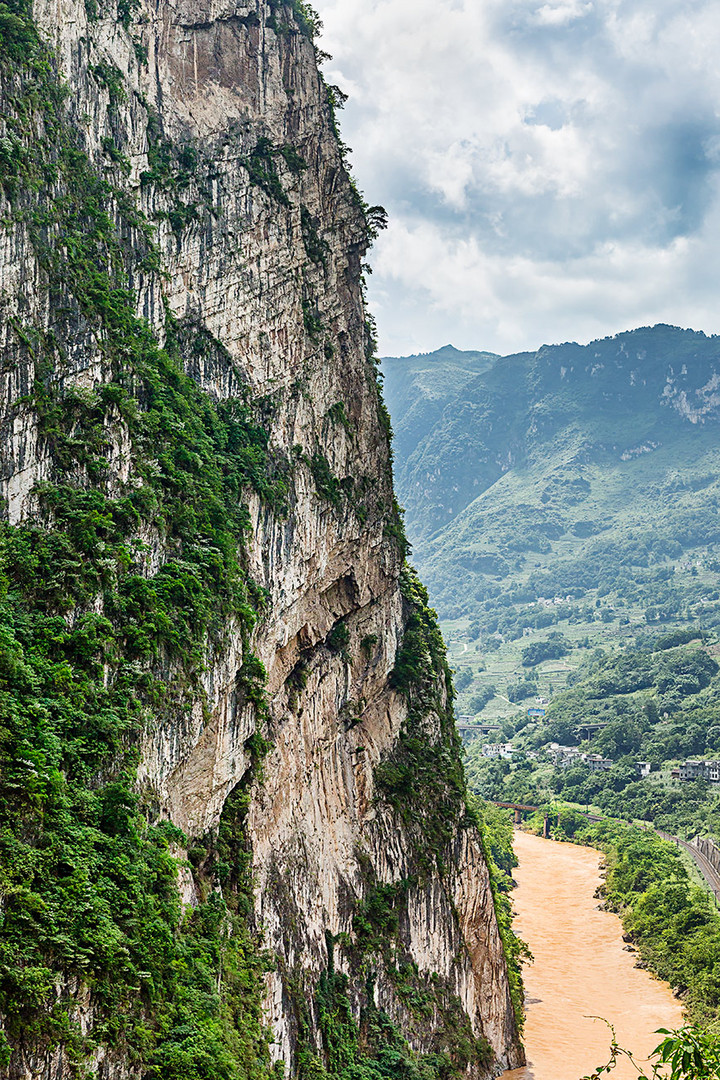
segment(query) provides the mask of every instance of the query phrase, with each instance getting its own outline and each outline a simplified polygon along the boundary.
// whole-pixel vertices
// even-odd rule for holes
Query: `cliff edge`
[[[392,488],[388,419],[379,394],[372,328],[363,304],[362,261],[380,212],[366,205],[348,175],[333,112],[339,96],[317,73],[314,14],[298,0],[54,1],[0,3],[0,271],[3,347],[0,468],[2,496],[0,620],[0,1065],[10,1077],[204,1078],[277,1077],[482,1077],[521,1060],[506,960],[480,833],[466,799],[442,641],[422,586],[404,564],[405,539]]]

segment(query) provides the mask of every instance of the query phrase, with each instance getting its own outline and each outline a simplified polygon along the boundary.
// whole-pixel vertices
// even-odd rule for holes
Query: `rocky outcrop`
[[[161,343],[176,334],[188,374],[214,403],[247,402],[267,433],[267,460],[283,496],[272,501],[249,489],[244,562],[261,610],[251,634],[237,616],[229,617],[180,705],[146,709],[136,782],[148,806],[193,838],[216,832],[228,795],[251,783],[244,832],[252,853],[255,907],[251,922],[278,963],[265,982],[267,1018],[274,1034],[271,1055],[296,1075],[300,1039],[321,1059],[326,1052],[316,996],[317,979],[329,967],[347,975],[347,997],[356,1016],[375,1001],[420,1054],[446,1050],[460,1072],[477,1077],[520,1059],[503,951],[481,839],[456,790],[447,803],[448,839],[429,841],[411,807],[433,799],[420,775],[403,812],[377,783],[377,768],[395,754],[420,714],[412,693],[391,678],[415,604],[400,589],[403,549],[392,491],[387,425],[379,397],[363,300],[361,261],[368,243],[370,213],[349,178],[334,123],[332,95],[318,73],[309,11],[279,0],[185,0],[97,9],[93,0],[37,1],[33,17],[57,53],[60,74],[71,89],[63,107],[92,166],[154,225],[157,266],[148,257],[128,267],[133,303]],[[33,227],[17,216],[1,237],[0,257],[9,362],[2,374],[3,444],[0,480],[11,527],[39,520],[38,484],[57,474],[57,453],[31,392],[33,379],[19,325],[54,332],[59,319]],[[62,336],[51,379],[63,395],[94,395],[112,376],[103,340],[79,317]],[[106,493],[133,488],[136,445],[119,408],[105,414]],[[354,916],[371,891],[395,886],[387,950],[359,946]],[[423,661],[435,686],[435,703],[422,706],[422,740],[455,761],[458,752],[446,720],[443,675],[428,652]],[[144,573],[152,575],[177,553],[175,543],[152,523],[138,527]],[[62,1049],[15,1059],[16,1076],[64,1075],[70,1067]],[[241,677],[252,651],[267,671],[266,710]],[[423,1013],[414,1016],[397,978],[401,968],[427,990]],[[460,1027],[493,1053],[458,1058],[448,1031]],[[132,1064],[101,1052],[94,1059],[103,1076],[135,1075]],[[184,869],[179,877],[186,905],[201,903],[199,880]],[[259,722],[269,747],[260,771],[254,771],[252,737]],[[87,466],[71,466],[71,484],[91,485]],[[92,997],[83,1003],[85,1027],[92,1028]],[[4,93],[11,93],[14,75],[6,72]]]

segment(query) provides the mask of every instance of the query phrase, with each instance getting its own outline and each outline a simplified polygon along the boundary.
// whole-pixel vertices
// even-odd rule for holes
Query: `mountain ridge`
[[[571,383],[585,392],[586,404],[608,413],[608,403],[636,414],[648,382],[658,371],[647,363],[668,365],[655,392],[680,416],[695,424],[717,419],[720,400],[715,392],[720,367],[718,338],[661,324],[622,333],[581,346],[571,342],[496,358],[475,380],[468,373],[455,397],[445,392],[443,410],[435,400],[432,429],[413,438],[399,391],[401,360],[383,360],[387,401],[396,426],[404,434],[395,473],[411,534],[424,537],[445,525],[480,492],[468,487],[467,478],[458,467],[442,470],[441,491],[449,486],[457,495],[446,506],[430,475],[434,463],[466,451],[473,454],[481,491],[486,489],[513,462],[554,429],[561,428],[563,408],[569,420],[582,402],[572,398]],[[608,385],[608,363],[613,362],[614,373],[627,373],[625,394]],[[605,432],[608,448],[614,448],[625,429],[613,433],[605,416]],[[688,386],[693,376],[686,366],[696,364],[696,386]],[[434,370],[433,390],[440,394],[439,372]],[[489,434],[494,436],[493,445],[484,447],[483,440]],[[514,419],[513,425],[503,424],[503,414]],[[440,353],[430,355],[432,360],[443,361]],[[699,401],[688,397],[693,389]],[[518,395],[525,407],[518,408]]]
[[[465,372],[459,390],[445,379],[442,357],[416,366],[410,378],[404,379],[402,360],[385,364],[385,387],[394,422],[404,427],[408,458],[396,458],[397,488],[416,562],[451,640],[452,659],[462,677],[458,708],[464,713],[483,710],[483,718],[514,714],[522,701],[559,689],[570,669],[564,661],[537,686],[520,662],[519,642],[525,634],[544,638],[559,630],[579,648],[632,646],[634,636],[657,624],[691,622],[710,629],[720,624],[717,569],[720,565],[720,455],[717,436],[720,417],[720,338],[662,324],[623,333],[582,346],[572,342],[499,358],[478,374]],[[425,428],[412,423],[414,403],[423,396],[428,379],[434,395],[432,424]],[[487,703],[490,690],[502,695]],[[405,379],[404,398],[396,385]]]

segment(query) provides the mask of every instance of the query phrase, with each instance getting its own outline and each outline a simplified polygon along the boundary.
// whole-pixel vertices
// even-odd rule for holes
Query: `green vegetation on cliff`
[[[401,589],[408,608],[409,617],[403,641],[397,655],[389,683],[406,697],[408,714],[395,749],[375,770],[375,779],[378,790],[415,834],[418,858],[424,865],[442,861],[464,809],[465,783],[459,741],[455,731],[452,707],[453,691],[444,645],[435,613],[429,606],[428,594],[412,568],[406,565],[401,578]],[[440,721],[439,737],[433,737],[438,717]]]
[[[249,524],[241,493],[251,487],[275,507],[282,506],[285,489],[267,454],[267,439],[248,402],[214,403],[183,371],[185,359],[222,348],[199,330],[167,320],[163,347],[134,312],[133,275],[154,272],[158,265],[149,226],[123,193],[101,179],[83,152],[63,110],[64,89],[25,9],[19,6],[4,22],[2,73],[6,124],[17,151],[1,162],[10,222],[26,224],[55,317],[51,332],[16,321],[13,362],[35,371],[27,402],[36,412],[51,471],[37,490],[38,512],[31,524],[1,527],[0,554],[0,883],[3,899],[0,944],[1,1061],[63,1044],[79,1074],[97,1046],[111,1046],[110,1056],[126,1057],[149,1078],[223,1078],[270,1075],[268,1041],[262,1015],[263,977],[268,963],[248,922],[251,883],[235,852],[246,806],[240,788],[226,806],[218,837],[195,839],[193,873],[199,904],[183,913],[174,848],[187,842],[137,791],[138,740],[145,726],[165,710],[184,711],[198,696],[207,651],[223,650],[226,628],[234,624],[247,649],[236,693],[262,707],[263,668],[246,647],[262,598],[243,569],[243,537]],[[79,337],[100,355],[110,375],[97,390],[62,389],[56,363]],[[134,477],[109,495],[113,428],[122,428],[133,451]],[[143,534],[168,551],[156,572],[147,573]],[[95,1024],[83,1034],[77,1017],[77,993],[87,993]],[[260,766],[263,744],[255,736],[247,746],[253,761],[245,787]],[[225,870],[230,851],[236,870]]]
[[[422,1025],[431,1014],[441,1019],[437,1036],[436,1068],[440,1077],[460,1077],[470,1065],[486,1067],[491,1057],[487,1041],[475,1037],[457,998],[439,976],[421,976],[409,956],[404,955],[397,938],[401,913],[406,909],[409,889],[422,885],[434,870],[444,877],[456,860],[452,853],[460,829],[476,829],[489,866],[495,909],[505,952],[512,999],[519,1028],[523,1025],[522,983],[520,967],[525,948],[513,933],[508,891],[510,884],[507,868],[514,866],[510,834],[489,806],[481,810],[468,794],[461,756],[462,746],[455,730],[452,681],[436,614],[429,606],[428,594],[412,567],[406,564],[400,581],[408,615],[406,631],[389,681],[407,700],[408,713],[395,748],[374,770],[378,798],[394,807],[413,842],[414,878],[390,886],[374,885],[356,909],[353,922],[354,948],[383,958],[385,969],[400,999]]]
[[[237,384],[231,400],[217,402],[186,373],[207,361],[239,384],[223,346],[193,321],[176,321],[167,310],[159,336],[136,312],[138,282],[163,278],[152,225],[120,185],[129,168],[120,145],[106,138],[102,167],[88,159],[81,130],[70,122],[54,55],[40,40],[24,0],[0,4],[0,73],[5,131],[0,151],[5,228],[21,230],[32,245],[51,322],[14,318],[7,364],[31,376],[20,410],[36,415],[45,470],[31,521],[0,528],[0,1067],[19,1069],[61,1046],[75,1075],[84,1076],[94,1056],[153,1080],[261,1080],[282,1075],[282,1066],[272,1066],[263,1010],[266,974],[274,965],[254,925],[251,862],[245,826],[251,787],[260,778],[266,746],[257,731],[246,742],[249,770],[227,800],[218,827],[206,836],[183,836],[137,780],[142,737],[169,716],[182,718],[205,699],[202,676],[234,638],[244,653],[231,704],[239,713],[248,702],[263,719],[265,671],[250,649],[251,633],[267,601],[247,573],[248,492],[279,516],[287,513],[293,463],[269,450],[262,403]],[[361,1080],[404,1075],[410,1080],[448,1080],[489,1058],[447,986],[420,987],[416,971],[394,968],[399,997],[424,1018],[442,1012],[436,1052],[416,1056],[369,993],[359,1023],[352,1016],[347,981],[334,970],[331,942],[328,971],[317,987],[297,994],[298,1016],[318,1015],[320,1032],[307,1029],[301,1076]],[[459,820],[469,828],[459,744],[454,733],[442,641],[424,591],[408,572],[404,579],[409,623],[392,678],[412,708],[398,753],[379,767],[378,783],[391,802],[404,787],[432,783],[432,797],[414,805],[420,868],[440,866]],[[168,198],[153,220],[168,220],[176,236],[212,210],[201,151],[166,139],[159,117],[146,106],[150,163],[140,185]],[[290,150],[261,141],[243,163],[253,183],[282,206],[288,201],[276,165],[301,173],[304,164]],[[276,33],[315,33],[315,15],[301,0],[271,4]],[[307,463],[319,494],[336,509],[348,496],[319,450]],[[76,350],[96,361],[101,377],[82,390],[61,377]],[[100,63],[91,72],[114,110],[127,99],[121,71]],[[387,507],[387,532],[405,549],[401,518],[396,504]],[[338,621],[327,646],[347,660],[348,630]],[[431,708],[439,709],[442,737],[430,744],[422,726]],[[308,256],[322,263],[323,247],[304,220]],[[123,4],[117,18],[127,32],[133,5]],[[197,902],[181,904],[179,874]],[[347,425],[343,407],[334,406],[330,421]],[[308,301],[305,328],[320,333]],[[361,206],[366,223],[376,209]]]
[[[507,812],[471,795],[468,804],[482,834],[485,857],[490,871],[491,885],[498,922],[507,962],[509,985],[518,1029],[522,1033],[525,1019],[524,990],[521,966],[531,958],[531,954],[525,942],[517,936],[513,928],[514,915],[510,900],[510,894],[513,887],[512,870],[518,864],[513,847],[513,827]]]
[[[307,1008],[298,1009],[301,1047],[298,1057],[298,1080],[446,1080],[460,1080],[471,1066],[488,1066],[492,1061],[492,1051],[484,1040],[476,1038],[457,998],[447,998],[437,980],[426,979],[422,988],[418,989],[417,970],[388,968],[403,1005],[423,1024],[440,1015],[443,1023],[437,1026],[434,1050],[423,1054],[413,1052],[387,1013],[375,1004],[375,972],[368,971],[359,1019],[355,1017],[349,997],[349,978],[335,968],[335,939],[327,934],[328,965],[318,984],[317,1000],[324,1055],[324,1062],[308,1042],[309,1020]],[[388,938],[384,935],[382,949],[388,949]]]

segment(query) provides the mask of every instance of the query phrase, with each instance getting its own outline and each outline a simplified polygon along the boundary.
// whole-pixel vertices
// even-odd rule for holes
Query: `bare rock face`
[[[154,225],[164,273],[140,268],[132,279],[137,311],[163,340],[169,322],[212,340],[212,349],[185,351],[186,371],[215,402],[252,399],[267,430],[269,453],[286,481],[286,503],[273,507],[256,494],[248,495],[247,572],[264,594],[262,613],[249,642],[267,671],[267,714],[260,720],[270,748],[252,790],[246,825],[255,885],[255,926],[278,963],[267,977],[267,1018],[274,1034],[272,1055],[296,1075],[301,1006],[317,1021],[314,988],[329,964],[348,975],[348,995],[357,1016],[371,996],[420,1053],[447,1047],[448,1014],[492,1050],[483,1061],[471,1056],[462,1070],[476,1078],[521,1061],[506,966],[481,839],[458,794],[426,791],[427,773],[418,774],[407,795],[393,795],[387,762],[413,762],[406,738],[414,724],[420,742],[457,761],[442,677],[425,658],[435,697],[422,700],[392,675],[416,604],[401,592],[402,551],[393,500],[387,425],[379,398],[362,295],[361,261],[368,243],[368,212],[348,176],[302,5],[270,0],[186,0],[129,6],[127,18],[79,0],[36,0],[33,14],[43,36],[55,49],[70,92],[65,107],[91,161],[132,198]],[[237,681],[249,648],[247,636],[230,620],[220,645],[211,646],[191,708],[156,712],[145,724],[138,771],[138,788],[190,838],[215,830],[227,798],[248,775],[259,709]],[[1,372],[3,441],[0,480],[11,526],[31,520],[37,512],[37,485],[49,476],[49,451],[28,396],[29,374],[19,363]],[[26,225],[19,222],[0,237],[4,315],[52,327],[56,318]],[[79,327],[56,375],[63,388],[92,392],[109,377],[102,347]],[[372,890],[393,888],[392,956],[358,941],[355,915]],[[133,482],[133,446],[119,414],[109,433],[109,491]],[[432,842],[413,808],[446,798],[447,834]],[[47,1057],[26,1055],[17,1076],[67,1075],[61,1050]],[[429,990],[425,1012],[413,1014],[396,976],[401,966]],[[166,541],[149,529],[143,536],[145,569],[150,574],[168,558]],[[98,1070],[112,1078],[133,1074],[133,1066],[97,1053]],[[186,904],[198,902],[193,877],[185,870],[179,879]],[[325,1048],[316,1022],[303,1036],[322,1058]],[[12,329],[5,329],[7,350],[15,349]]]

